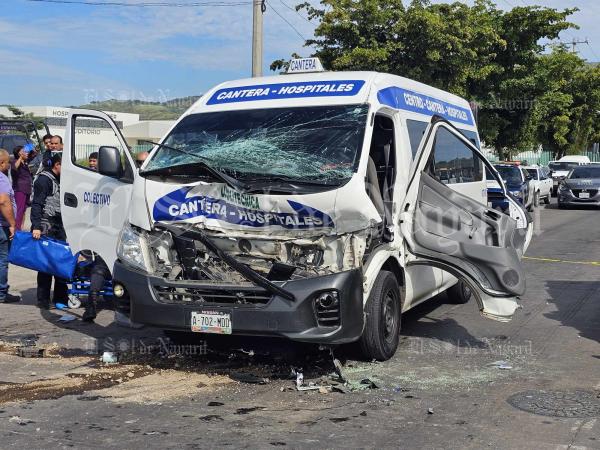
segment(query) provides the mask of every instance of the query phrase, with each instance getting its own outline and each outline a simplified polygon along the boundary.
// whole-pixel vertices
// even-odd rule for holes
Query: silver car
[[[574,206],[588,205],[593,206],[600,206],[600,165],[591,165],[579,166],[571,170],[567,177],[558,185],[558,207],[563,208]]]

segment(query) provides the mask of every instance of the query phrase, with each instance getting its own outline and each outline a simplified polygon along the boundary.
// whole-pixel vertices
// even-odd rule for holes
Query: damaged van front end
[[[296,112],[291,120],[289,111],[265,112],[272,124],[274,115],[280,120],[302,121],[292,131],[290,123],[276,130],[253,126],[245,135],[217,143],[214,136],[204,142],[200,154],[207,155],[214,149],[218,156],[200,161],[181,152],[176,140],[189,133],[184,119],[181,134],[177,127],[136,181],[135,191],[144,193],[148,220],[140,220],[141,213],[132,213],[130,222],[122,229],[114,271],[115,283],[122,285],[131,305],[131,320],[171,330],[212,333],[279,336],[301,341],[328,344],[353,342],[360,337],[363,329],[363,263],[367,250],[381,233],[381,219],[366,192],[364,179],[356,171],[360,158],[368,106],[316,108],[312,111]],[[314,143],[303,143],[306,137],[319,132],[302,117],[332,117],[332,111],[339,114],[338,119],[329,119],[339,132],[323,129],[335,139],[324,148],[322,157],[315,156]],[[253,145],[252,152],[264,152],[252,161],[244,160],[250,141]],[[212,118],[205,116],[203,126],[193,123],[195,129],[206,129]],[[308,146],[305,155],[300,145]]]

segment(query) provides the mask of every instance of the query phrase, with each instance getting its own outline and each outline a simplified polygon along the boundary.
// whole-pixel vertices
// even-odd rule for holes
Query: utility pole
[[[265,0],[253,0],[253,26],[252,49],[252,77],[258,77],[262,76],[263,52],[263,14],[266,9]]]
[[[587,38],[584,40],[578,40],[574,38],[573,38],[571,42],[568,43],[571,45],[571,49],[572,53],[576,53],[576,45],[581,44],[588,44],[589,46],[589,42]]]

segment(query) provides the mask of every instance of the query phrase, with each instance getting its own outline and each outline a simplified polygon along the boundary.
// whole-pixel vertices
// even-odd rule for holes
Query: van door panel
[[[119,235],[123,225],[129,214],[129,208],[132,191],[132,182],[136,174],[132,158],[125,142],[116,124],[107,114],[98,111],[74,109],[68,117],[61,177],[61,211],[68,242],[73,252],[84,250],[90,250],[100,255],[111,270],[116,259],[116,248]],[[99,146],[112,146],[120,148],[126,173],[122,180],[105,176],[87,167],[87,160],[90,154],[98,151]],[[101,130],[97,133],[93,133],[93,140],[82,138],[88,135],[89,130]]]
[[[513,218],[489,208],[479,200],[450,188],[444,181],[448,172],[458,173],[479,182],[485,165],[489,169],[491,165],[473,144],[448,122],[438,117],[434,117],[426,133],[426,137],[415,157],[401,217],[401,226],[407,249],[406,267],[432,267],[444,270],[454,277],[463,279],[473,291],[483,315],[500,321],[509,320],[518,306],[516,297],[525,291],[525,278],[520,259],[526,247],[532,228],[530,217],[514,199],[509,198]],[[452,144],[440,149],[435,146],[439,132],[451,137]],[[508,197],[503,181],[498,178],[499,184]]]

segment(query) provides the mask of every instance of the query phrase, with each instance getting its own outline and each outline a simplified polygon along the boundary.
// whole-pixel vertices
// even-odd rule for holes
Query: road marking
[[[565,260],[550,258],[535,257],[523,256],[523,259],[537,261],[556,263],[580,264],[585,265],[600,266],[600,261],[579,261]]]

